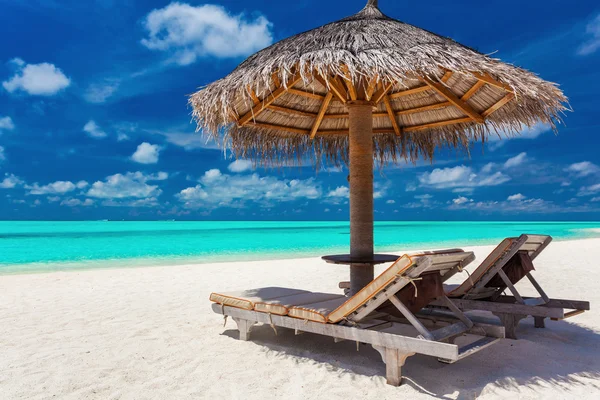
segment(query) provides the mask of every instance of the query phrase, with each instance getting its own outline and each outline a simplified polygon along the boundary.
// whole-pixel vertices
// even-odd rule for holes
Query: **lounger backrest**
[[[396,292],[408,284],[410,284],[410,279],[418,278],[422,273],[426,272],[439,271],[441,275],[452,270],[463,263],[467,263],[474,259],[473,252],[447,253],[440,253],[423,255],[402,256],[390,267],[381,274],[360,291],[328,315],[329,322],[336,323],[346,318],[375,297],[378,293],[387,288],[400,277],[407,277],[409,280],[403,280],[404,284],[394,288]],[[381,298],[380,303],[386,302],[386,298]]]
[[[336,323],[343,319],[363,305],[396,279],[399,275],[408,274],[417,268],[422,258],[417,257],[413,258],[407,255],[404,255],[396,260],[393,264],[357,293],[328,315],[329,322]]]
[[[498,245],[469,277],[458,287],[449,293],[453,297],[463,296],[473,290],[485,287],[491,278],[496,275],[517,252],[522,251],[527,251],[532,260],[539,255],[543,250],[552,240],[551,236],[541,235],[530,235],[524,234],[517,238],[506,238]]]

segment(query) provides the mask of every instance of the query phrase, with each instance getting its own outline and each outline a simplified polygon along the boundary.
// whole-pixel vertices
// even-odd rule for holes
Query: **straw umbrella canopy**
[[[283,40],[251,56],[226,77],[202,88],[189,99],[199,131],[232,150],[236,157],[251,159],[262,165],[275,165],[310,158],[316,163],[346,164],[349,170],[350,197],[351,257],[369,260],[373,254],[373,166],[403,160],[432,159],[437,148],[448,147],[468,150],[470,142],[485,141],[488,136],[519,131],[540,122],[554,126],[568,101],[556,84],[545,81],[532,73],[475,51],[452,40],[388,17],[379,10],[377,0],[369,0],[366,6],[357,14]],[[373,266],[366,264],[351,265],[351,293],[356,292],[373,278]]]

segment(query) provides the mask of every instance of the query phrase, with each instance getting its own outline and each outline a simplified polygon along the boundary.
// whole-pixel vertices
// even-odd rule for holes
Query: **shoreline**
[[[321,255],[301,254],[293,257],[291,252],[289,257],[279,257],[279,254],[269,254],[262,256],[254,253],[255,257],[215,260],[209,260],[205,262],[200,262],[193,260],[201,257],[191,257],[188,261],[176,257],[168,258],[135,258],[114,260],[99,260],[83,262],[64,262],[44,264],[53,266],[47,269],[41,268],[37,269],[5,271],[2,267],[13,266],[29,266],[38,264],[0,264],[0,276],[30,275],[75,272],[83,272],[103,270],[121,270],[153,268],[169,268],[212,265],[236,263],[277,262],[284,262],[292,260],[304,260],[317,259],[322,262]],[[400,256],[407,252],[417,252],[427,249],[409,246],[406,250],[384,250],[378,251]],[[553,239],[553,243],[573,242],[595,240],[600,240],[600,237],[582,237],[577,238]],[[490,240],[489,243],[468,245],[460,248],[477,248],[496,245],[501,240],[496,241]],[[450,245],[444,246],[437,246],[429,247],[428,250],[461,247]],[[105,264],[105,266],[99,266],[95,264]],[[172,262],[173,260],[182,262]]]

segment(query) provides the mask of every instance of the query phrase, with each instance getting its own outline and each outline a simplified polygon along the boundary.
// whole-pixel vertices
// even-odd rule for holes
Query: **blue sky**
[[[366,1],[251,1],[187,2],[116,0],[77,1],[63,0],[0,0],[0,88],[0,219],[348,219],[346,171],[318,170],[311,166],[270,169],[254,168],[246,160],[235,160],[195,134],[186,97],[197,88],[227,74],[248,55],[273,42],[359,11]],[[439,154],[433,165],[424,163],[389,167],[376,174],[376,218],[380,220],[600,220],[600,100],[600,5],[591,1],[566,2],[556,0],[455,1],[452,7],[441,1],[422,3],[380,0],[380,9],[390,16],[452,38],[464,44],[536,72],[545,79],[560,83],[574,111],[567,113],[556,137],[545,125],[524,131],[522,137],[473,145],[470,158],[451,152]]]

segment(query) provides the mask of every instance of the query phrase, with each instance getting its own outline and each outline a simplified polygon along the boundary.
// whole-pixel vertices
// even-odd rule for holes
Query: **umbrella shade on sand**
[[[525,126],[543,123],[554,127],[568,100],[555,84],[543,80],[532,73],[475,51],[452,40],[388,17],[379,10],[377,0],[369,0],[365,8],[355,15],[285,39],[249,57],[230,74],[193,94],[189,100],[199,131],[232,150],[236,157],[251,159],[263,165],[275,165],[310,158],[316,163],[344,164],[348,166],[350,195],[351,258],[355,260],[373,259],[373,166],[404,160],[431,159],[436,149],[444,147],[467,149],[476,140],[485,141],[487,136],[520,131]],[[368,263],[351,264],[350,273],[352,295],[373,279],[373,266]]]

